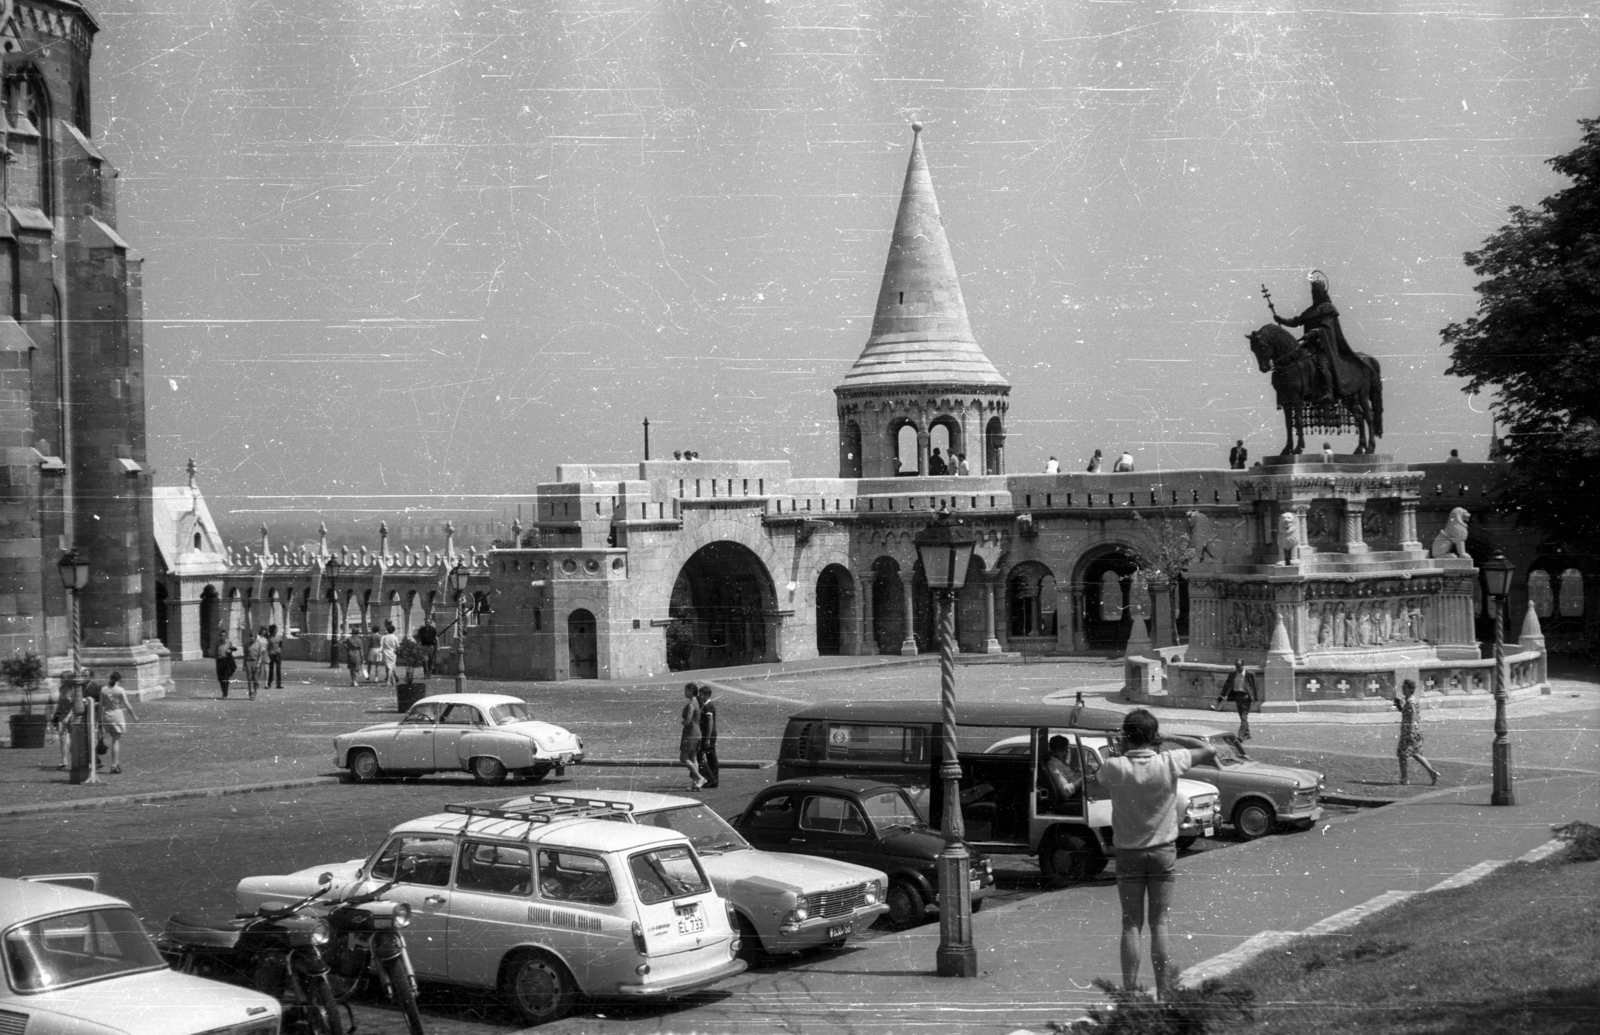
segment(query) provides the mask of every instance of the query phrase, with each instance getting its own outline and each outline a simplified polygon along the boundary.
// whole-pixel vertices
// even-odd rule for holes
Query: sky
[[[798,477],[838,473],[833,389],[865,345],[915,120],[925,123],[924,146],[977,340],[1012,385],[1007,466],[1033,472],[1052,454],[1078,470],[1095,448],[1132,451],[1141,470],[1222,465],[1233,439],[1276,453],[1283,427],[1244,335],[1269,320],[1262,285],[1285,315],[1309,305],[1308,270],[1325,270],[1351,346],[1383,364],[1387,434],[1379,448],[1409,462],[1486,456],[1491,404],[1448,376],[1439,330],[1474,312],[1476,279],[1461,257],[1504,223],[1509,205],[1532,205],[1565,185],[1544,163],[1578,144],[1578,118],[1600,116],[1600,0],[1229,0],[1176,5],[1138,0],[788,2],[784,0],[435,0],[89,0],[102,29],[94,49],[94,139],[120,171],[118,229],[143,254],[150,450],[159,483],[178,483],[191,456],[215,510],[321,499],[527,494],[560,463],[638,460],[647,416],[654,454],[693,448],[709,459],[789,459]]]

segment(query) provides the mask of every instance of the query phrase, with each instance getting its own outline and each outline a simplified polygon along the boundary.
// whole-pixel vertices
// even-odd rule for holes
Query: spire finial
[[[924,130],[924,125],[919,121],[915,121],[911,123],[911,128],[915,136],[918,135]]]

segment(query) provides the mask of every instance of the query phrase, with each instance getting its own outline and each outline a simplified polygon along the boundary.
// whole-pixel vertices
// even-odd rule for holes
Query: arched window
[[[1567,568],[1561,574],[1559,583],[1558,604],[1560,617],[1581,617],[1584,613],[1584,591],[1582,572],[1575,568]]]
[[[1005,437],[1002,422],[998,416],[994,416],[986,423],[984,440],[985,448],[985,474],[1004,474],[1004,445]]]
[[[862,436],[859,423],[852,420],[846,423],[844,431],[841,451],[840,478],[858,478],[862,476]]]
[[[1549,573],[1541,569],[1529,572],[1527,589],[1528,597],[1534,608],[1536,615],[1545,620],[1554,614],[1554,593]]]
[[[902,475],[915,475],[918,471],[918,434],[915,425],[908,422],[900,424],[895,434],[896,473]]]

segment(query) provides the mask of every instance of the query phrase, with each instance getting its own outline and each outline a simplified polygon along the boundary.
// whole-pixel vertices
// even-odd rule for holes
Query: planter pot
[[[42,714],[14,714],[9,717],[10,725],[10,743],[12,748],[41,748],[45,746],[48,717]]]
[[[428,695],[426,683],[400,683],[396,685],[397,711],[402,712],[408,711],[415,703]]]

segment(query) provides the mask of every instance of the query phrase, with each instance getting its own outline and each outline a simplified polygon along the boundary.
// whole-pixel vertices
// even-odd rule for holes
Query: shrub
[[[32,714],[33,697],[45,675],[45,666],[42,658],[31,650],[0,661],[0,673],[10,686],[21,691],[23,696],[22,713]]]
[[[413,683],[413,672],[416,667],[425,667],[427,659],[427,650],[413,639],[408,637],[401,641],[397,649],[397,664],[405,668],[406,672],[405,683]]]

